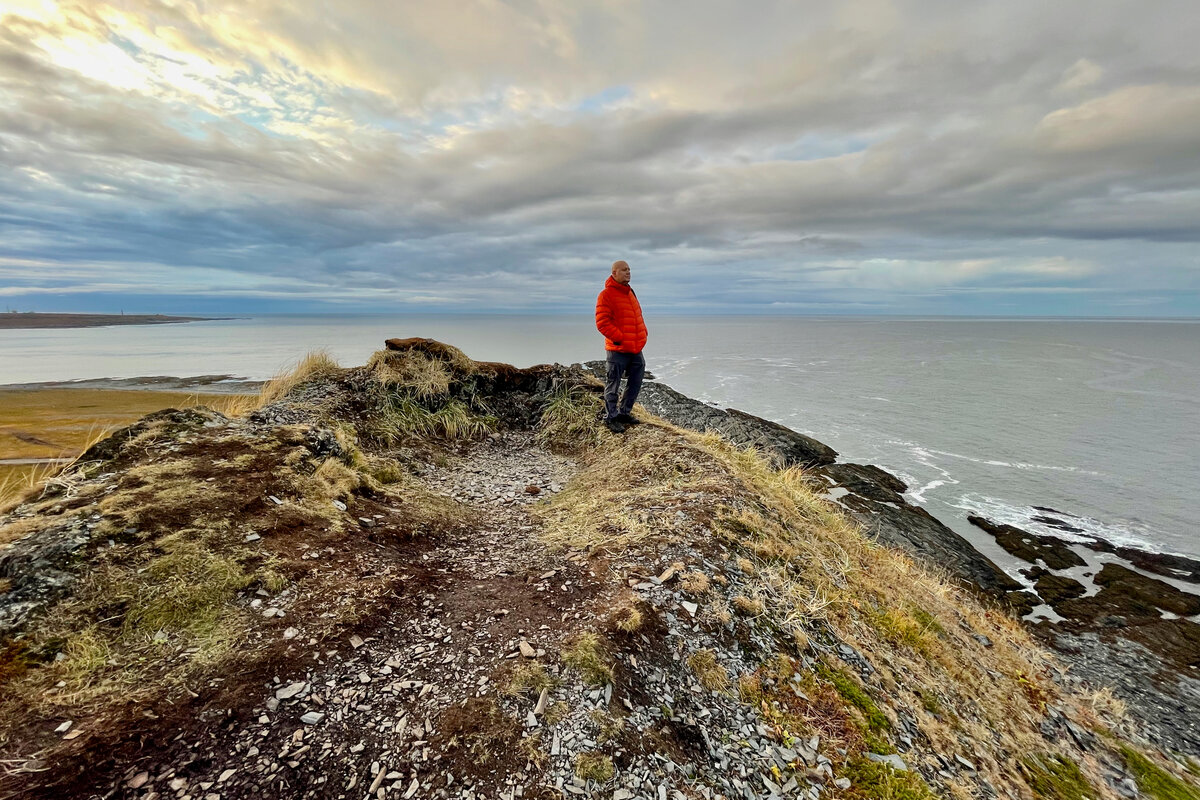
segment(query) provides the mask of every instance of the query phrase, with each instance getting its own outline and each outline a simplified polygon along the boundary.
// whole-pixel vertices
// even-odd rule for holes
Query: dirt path
[[[399,573],[387,618],[374,620],[370,630],[306,654],[310,668],[276,676],[263,690],[259,706],[247,712],[213,709],[200,726],[180,735],[169,759],[132,764],[122,772],[111,796],[208,800],[250,797],[414,797],[533,796],[536,780],[524,771],[528,754],[520,751],[514,711],[499,714],[492,699],[519,663],[530,664],[556,649],[565,621],[587,618],[604,585],[587,567],[546,552],[538,536],[538,522],[526,508],[562,489],[575,470],[574,461],[537,447],[527,435],[485,441],[440,466],[431,465],[420,478],[432,489],[477,508],[482,522],[476,529],[432,541],[416,539],[385,555]],[[289,628],[285,635],[303,644],[305,632]]]

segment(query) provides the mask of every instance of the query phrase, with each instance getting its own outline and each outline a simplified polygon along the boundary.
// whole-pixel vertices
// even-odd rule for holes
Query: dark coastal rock
[[[903,481],[876,466],[852,464],[833,464],[813,469],[812,474],[824,477],[832,484],[849,492],[836,500],[863,526],[866,532],[885,544],[899,548],[924,561],[946,570],[959,579],[989,595],[999,597],[1008,592],[1023,590],[1023,586],[1004,572],[957,533],[944,525],[922,508],[908,503],[901,493],[907,488]]]
[[[1078,533],[1082,533],[1083,529],[1053,517],[1042,515],[1035,515],[1030,518],[1031,520],[1065,532]]]
[[[1139,642],[1176,667],[1193,668],[1200,666],[1200,626],[1184,617],[1200,614],[1200,596],[1181,591],[1170,585],[1119,565],[1108,563],[1094,579],[1101,589],[1096,595],[1065,600],[1055,605],[1056,612],[1068,619],[1069,626],[1077,630],[1119,631],[1121,636]],[[1180,618],[1164,618],[1163,612],[1167,612]]]
[[[1051,569],[1059,570],[1085,565],[1086,561],[1062,541],[1052,537],[1033,534],[1010,525],[995,523],[977,515],[969,515],[967,519],[972,524],[986,531],[994,537],[999,545],[1012,555],[1030,563],[1035,563],[1040,559]]]
[[[653,413],[680,427],[698,431],[716,430],[739,446],[753,446],[763,452],[777,467],[800,466],[814,466],[834,463],[838,454],[829,446],[777,423],[734,409],[723,410],[686,396],[661,383],[647,381],[643,385],[638,401]],[[605,362],[593,361],[585,365],[597,378],[604,379]]]
[[[1037,606],[1041,604],[1041,598],[1032,592],[1027,590],[1011,591],[1004,595],[1002,599],[1002,604],[1008,607],[1016,617],[1024,617],[1030,614]]]
[[[1034,586],[1037,593],[1045,602],[1056,608],[1063,601],[1082,596],[1086,593],[1086,588],[1079,582],[1067,577],[1046,573],[1039,577]]]
[[[1105,602],[1119,601],[1125,607],[1156,615],[1155,609],[1160,609],[1182,616],[1200,615],[1200,596],[1184,592],[1164,582],[1147,576],[1117,564],[1108,563],[1093,580],[1096,584],[1104,587],[1097,597],[1105,596]]]
[[[1126,560],[1139,569],[1166,577],[1193,583],[1200,583],[1200,560],[1173,554],[1154,553],[1127,546],[1118,546],[1099,538],[1093,538],[1083,546],[1095,551],[1114,554]]]
[[[879,502],[897,502],[897,498],[903,501],[902,494],[908,487],[902,480],[875,465],[843,464],[835,464],[821,470],[821,474],[825,475],[835,484],[857,495]]]

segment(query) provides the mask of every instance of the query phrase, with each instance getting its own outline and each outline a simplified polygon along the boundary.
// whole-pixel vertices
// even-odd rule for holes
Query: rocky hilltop
[[[448,344],[393,339],[363,367],[343,368],[320,356],[266,387],[256,407],[231,417],[203,407],[155,413],[106,439],[0,519],[0,797],[243,798],[809,798],[1135,798],[1197,800],[1197,761],[1154,742],[1109,687],[1075,679],[1008,609],[1019,584],[902,498],[903,485],[871,466],[843,464],[821,443],[741,412],[708,409],[656,383],[647,386],[645,423],[616,438],[599,425],[599,384],[586,368],[549,365],[525,369],[471,360]]]

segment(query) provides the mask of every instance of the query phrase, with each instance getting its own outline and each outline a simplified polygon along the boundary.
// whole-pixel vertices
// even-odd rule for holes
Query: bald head
[[[630,284],[631,273],[630,268],[627,262],[623,260],[618,260],[613,263],[612,268],[612,277],[619,283],[626,285]]]

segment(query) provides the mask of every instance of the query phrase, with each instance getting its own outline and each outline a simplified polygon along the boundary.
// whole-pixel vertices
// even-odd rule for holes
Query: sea
[[[842,461],[879,465],[908,483],[907,497],[965,536],[991,557],[1004,559],[990,538],[966,522],[969,513],[1069,540],[1095,535],[1117,544],[1200,557],[1200,320],[860,317],[698,317],[649,315],[650,339],[645,352],[649,372],[678,391],[722,407],[734,407],[778,422],[835,447]],[[344,365],[361,364],[390,337],[428,336],[456,345],[475,359],[517,364],[570,363],[603,358],[602,343],[592,326],[590,308],[575,315],[345,315],[265,316],[181,324],[50,330],[0,330],[0,384],[153,376],[225,375],[262,380],[287,369],[310,351],[324,349]],[[1031,520],[1051,509],[1081,533],[1068,532]]]

